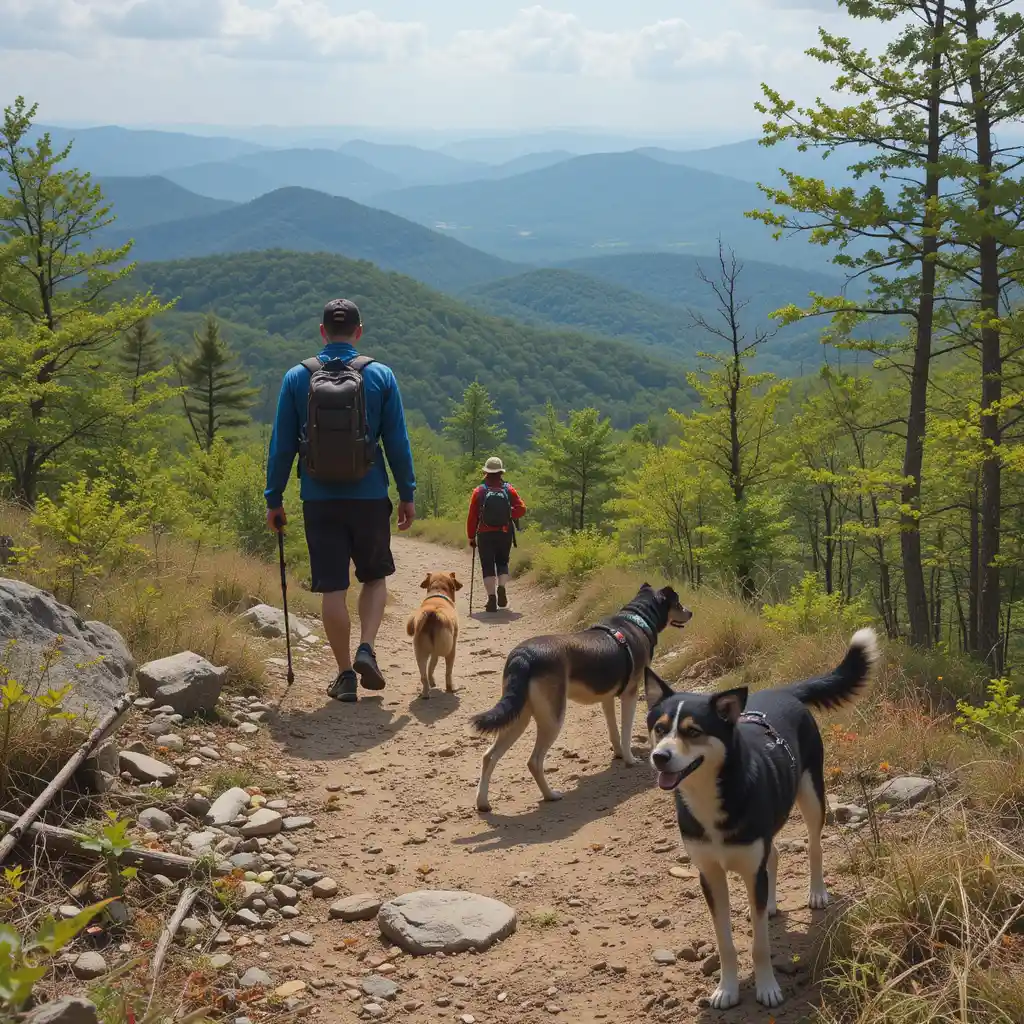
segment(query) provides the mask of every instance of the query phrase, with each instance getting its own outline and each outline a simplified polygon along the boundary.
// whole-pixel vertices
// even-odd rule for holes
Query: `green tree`
[[[120,350],[117,354],[118,365],[129,383],[129,402],[134,407],[143,391],[166,376],[168,362],[160,334],[153,330],[148,320],[142,320],[124,335]]]
[[[409,429],[411,447],[416,468],[417,484],[416,498],[417,514],[420,518],[437,518],[454,509],[457,503],[463,499],[459,476],[454,462],[446,448],[445,440],[427,426],[417,426]]]
[[[0,134],[0,180],[7,181],[7,193],[0,195],[0,469],[17,499],[33,505],[47,476],[70,468],[77,458],[101,449],[126,416],[123,376],[106,360],[110,346],[138,323],[168,308],[148,295],[119,301],[111,298],[134,268],[124,264],[130,243],[115,250],[90,245],[91,237],[114,220],[90,176],[66,165],[72,147],[55,151],[48,133],[30,143],[36,109],[21,98],[5,109]]]
[[[259,390],[248,386],[249,376],[237,366],[237,357],[221,336],[217,319],[211,314],[207,317],[204,332],[194,334],[195,351],[191,359],[182,359],[178,365],[179,379],[184,390],[183,397],[185,412],[197,443],[205,451],[210,452],[217,437],[229,430],[243,426],[251,421],[247,412]]]
[[[772,335],[759,327],[748,337],[742,315],[746,303],[738,292],[743,266],[732,252],[719,245],[717,274],[712,278],[701,268],[698,276],[714,293],[718,316],[710,318],[698,313],[692,317],[694,325],[727,346],[722,353],[699,353],[708,365],[686,376],[690,385],[697,393],[705,410],[684,417],[684,435],[691,442],[696,460],[721,476],[729,490],[734,507],[726,518],[734,533],[728,546],[739,587],[747,599],[753,599],[756,591],[754,575],[760,545],[753,536],[744,537],[742,532],[748,525],[761,539],[768,535],[761,525],[761,514],[753,507],[748,514],[742,507],[752,498],[751,491],[766,482],[776,471],[779,459],[773,444],[778,428],[775,414],[779,402],[788,389],[788,382],[778,382],[772,373],[750,373],[747,364]]]
[[[539,485],[554,493],[570,496],[572,515],[570,527],[573,531],[583,530],[593,522],[608,496],[608,485],[616,476],[617,447],[613,442],[611,421],[602,418],[596,409],[591,408],[570,412],[567,422],[561,422],[549,407],[544,430],[535,436],[537,452],[536,479]]]
[[[465,389],[461,402],[452,402],[451,412],[443,421],[444,434],[458,445],[460,451],[472,465],[472,471],[477,472],[477,463],[495,453],[508,434],[501,426],[500,413],[492,401],[486,388],[479,381],[475,381]]]

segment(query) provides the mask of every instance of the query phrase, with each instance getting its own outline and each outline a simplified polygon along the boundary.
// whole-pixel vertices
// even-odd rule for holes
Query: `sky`
[[[815,42],[819,24],[848,35],[851,24],[833,0],[550,0],[500,0],[0,0],[0,103],[20,94],[39,104],[43,122],[139,125],[360,125],[400,129],[521,131],[573,127],[658,135],[742,137],[755,134],[760,120],[753,107],[763,81],[802,101],[826,92],[832,76],[802,52]]]

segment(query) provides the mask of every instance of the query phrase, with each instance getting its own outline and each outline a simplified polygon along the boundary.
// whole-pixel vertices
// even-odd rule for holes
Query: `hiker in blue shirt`
[[[326,305],[320,330],[325,345],[319,356],[290,369],[283,380],[268,457],[266,495],[268,526],[278,532],[287,522],[282,499],[297,454],[300,458],[301,496],[313,591],[322,594],[323,623],[339,669],[327,692],[333,699],[349,703],[357,700],[357,679],[368,690],[382,690],[386,684],[376,660],[374,646],[386,604],[386,578],[396,572],[391,550],[391,506],[388,475],[381,449],[386,455],[399,495],[398,528],[407,531],[415,518],[415,478],[411,450],[398,383],[390,368],[356,353],[363,331],[359,309],[350,300],[334,299]],[[347,605],[351,560],[362,588],[359,599],[360,641],[354,660],[350,653],[350,620]]]

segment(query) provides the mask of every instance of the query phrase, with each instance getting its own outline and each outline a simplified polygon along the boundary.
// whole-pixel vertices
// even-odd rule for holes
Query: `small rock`
[[[255,967],[250,967],[243,975],[239,983],[242,988],[252,988],[256,987],[269,988],[273,983],[271,976],[259,968]]]
[[[332,905],[329,912],[331,917],[347,922],[370,920],[377,916],[382,902],[379,897],[372,894],[359,894],[344,898]]]
[[[208,746],[202,746],[199,751],[200,755],[208,760],[217,761],[221,760],[221,755],[215,748]]]
[[[72,997],[64,997],[56,1001],[48,1002],[32,1011],[26,1020],[26,1024],[97,1024],[98,1020],[97,1010],[94,1004],[84,998]]]
[[[184,652],[151,662],[138,669],[137,676],[140,691],[147,696],[152,696],[162,704],[170,707],[172,712],[186,716],[211,713],[215,709],[228,674],[228,667],[216,667],[200,656],[192,652]]]
[[[184,742],[182,738],[175,734],[158,735],[156,742],[158,747],[165,748],[170,751],[175,752],[181,752],[184,748]]]
[[[660,917],[652,920],[652,927],[657,930],[663,930],[671,926],[671,919],[667,917]]]
[[[937,793],[937,785],[934,779],[911,776],[893,778],[872,792],[871,798],[874,803],[882,803],[901,808],[912,807],[933,799]]]
[[[362,1008],[365,1014],[371,1018],[378,1018],[383,1017],[386,1013],[385,1009],[377,1003],[369,1002],[364,1004]]]
[[[72,973],[80,980],[93,980],[102,976],[107,973],[108,968],[105,960],[99,952],[93,951],[87,951],[78,955],[72,964]]]
[[[247,908],[244,908],[237,911],[233,918],[233,923],[245,925],[251,927],[255,927],[261,924],[260,917],[254,911]]]
[[[280,913],[282,918],[288,920],[292,920],[297,918],[302,914],[298,907],[285,905],[280,908]]]
[[[188,917],[182,921],[179,927],[181,932],[187,935],[193,937],[201,933],[204,929],[203,923],[198,919],[194,917]]]
[[[261,857],[252,853],[239,853],[232,856],[230,859],[231,866],[242,871],[251,871],[258,872],[262,867],[263,862]]]
[[[282,830],[282,818],[280,814],[263,807],[255,812],[240,829],[241,835],[245,837],[267,837],[275,835]]]
[[[324,899],[332,898],[337,895],[340,889],[339,883],[333,879],[328,877],[322,877],[311,886],[314,897]]]
[[[126,750],[119,752],[119,765],[121,770],[130,774],[133,779],[141,782],[158,783],[163,786],[170,787],[177,783],[178,774],[175,768],[143,753]]]
[[[268,639],[282,639],[285,635],[285,619],[283,610],[264,604],[258,604],[237,617],[237,621],[248,626],[261,636]],[[293,638],[300,640],[311,635],[311,629],[301,620],[290,614],[289,619],[289,631]]]
[[[233,962],[233,958],[227,954],[214,954],[209,959],[209,963],[213,969],[219,971],[225,969]]]
[[[243,735],[253,735],[259,732],[259,727],[255,724],[251,722],[243,722],[238,727],[238,732]]]
[[[397,996],[399,989],[398,985],[388,979],[375,975],[371,975],[361,981],[360,986],[362,991],[365,995],[374,999],[382,999],[386,1001],[393,1001]]]
[[[185,812],[192,816],[203,820],[211,807],[211,802],[207,797],[201,794],[195,794],[185,802],[184,807]]]
[[[299,995],[305,991],[307,987],[306,982],[301,980],[293,980],[283,984],[273,991],[273,996],[280,999],[285,999]]]
[[[705,977],[709,977],[720,970],[720,956],[716,953],[708,957],[701,965],[701,972]]]
[[[221,837],[219,833],[212,831],[202,831],[204,832],[193,833],[185,837],[184,843],[192,853],[194,855],[200,855],[213,847],[215,843],[219,841]]]
[[[168,831],[175,826],[173,818],[164,811],[158,808],[148,808],[140,813],[138,819],[138,825],[146,830],[159,833]]]
[[[301,816],[291,816],[283,819],[283,827],[284,831],[289,832],[312,827],[314,823],[312,817]]]
[[[677,957],[675,953],[670,950],[664,949],[659,949],[654,951],[653,955],[653,959],[656,964],[663,966],[669,966],[674,965],[677,961]]]
[[[323,873],[312,869],[302,869],[295,873],[295,880],[304,886],[309,887],[324,877]]]
[[[290,935],[290,941],[295,944],[304,947],[309,947],[315,944],[314,938],[311,934],[303,932],[292,932]]]
[[[250,796],[243,788],[236,787],[227,790],[216,799],[205,816],[206,823],[211,825],[222,826],[230,824],[249,805]]]
[[[698,951],[692,946],[685,946],[677,952],[677,958],[685,962],[692,963],[696,963],[700,958]]]
[[[225,745],[228,752],[234,755],[242,755],[248,753],[249,748],[244,745],[234,742],[230,742]]]
[[[281,906],[293,906],[299,902],[299,894],[295,889],[282,884],[272,886],[271,893]]]
[[[456,953],[471,950],[482,951],[516,931],[517,919],[515,910],[491,898],[461,891],[424,890],[401,896],[383,905],[378,914],[378,924],[383,935],[404,950],[417,955],[439,952]]]

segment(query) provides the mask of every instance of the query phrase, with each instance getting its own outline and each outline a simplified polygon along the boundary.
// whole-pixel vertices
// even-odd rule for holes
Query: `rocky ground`
[[[136,842],[155,848],[204,857],[236,873],[218,884],[226,912],[195,911],[178,938],[198,953],[215,992],[228,992],[229,1020],[259,1022],[287,1011],[332,1022],[361,1019],[472,1022],[708,1021],[791,1024],[808,1019],[816,994],[809,975],[827,918],[808,909],[804,834],[798,816],[780,839],[779,916],[770,926],[774,955],[787,1003],[770,1015],[755,1003],[749,972],[749,927],[738,881],[733,890],[733,920],[746,979],[741,1006],[724,1014],[706,1008],[717,970],[711,923],[674,823],[671,800],[656,789],[646,761],[632,770],[613,760],[601,711],[570,705],[565,729],[548,759],[548,772],[566,797],[559,804],[542,805],[526,767],[532,732],[498,765],[491,791],[494,813],[478,814],[473,797],[485,741],[469,731],[468,718],[496,701],[505,655],[518,641],[552,629],[558,619],[545,593],[515,586],[511,611],[488,617],[468,614],[468,587],[458,594],[462,624],[454,696],[438,690],[424,702],[404,621],[423,596],[418,585],[428,571],[466,570],[456,553],[406,539],[395,545],[399,569],[377,651],[390,685],[379,696],[362,691],[358,705],[340,705],[324,696],[333,663],[313,621],[295,650],[296,684],[285,694],[283,658],[271,657],[272,691],[261,700],[222,696],[217,724],[199,724],[178,714],[185,691],[170,695],[168,679],[192,672],[188,699],[215,700],[219,679],[197,685],[211,667],[187,662],[140,674],[144,692],[121,739],[118,765],[124,790],[153,794],[152,807],[140,796]],[[852,835],[845,825],[829,827],[826,842],[829,886],[840,897],[851,882],[835,870]],[[499,904],[423,906],[396,899],[423,890],[444,890],[489,897]],[[66,958],[78,978],[101,976],[111,964],[75,951]],[[641,709],[633,747],[641,757],[647,748]],[[273,634],[273,614],[254,617],[250,627]],[[452,940],[487,951],[436,952]],[[861,811],[843,806],[838,818],[859,819]],[[669,633],[665,648],[685,643],[685,635]],[[136,953],[128,943],[106,961]]]

